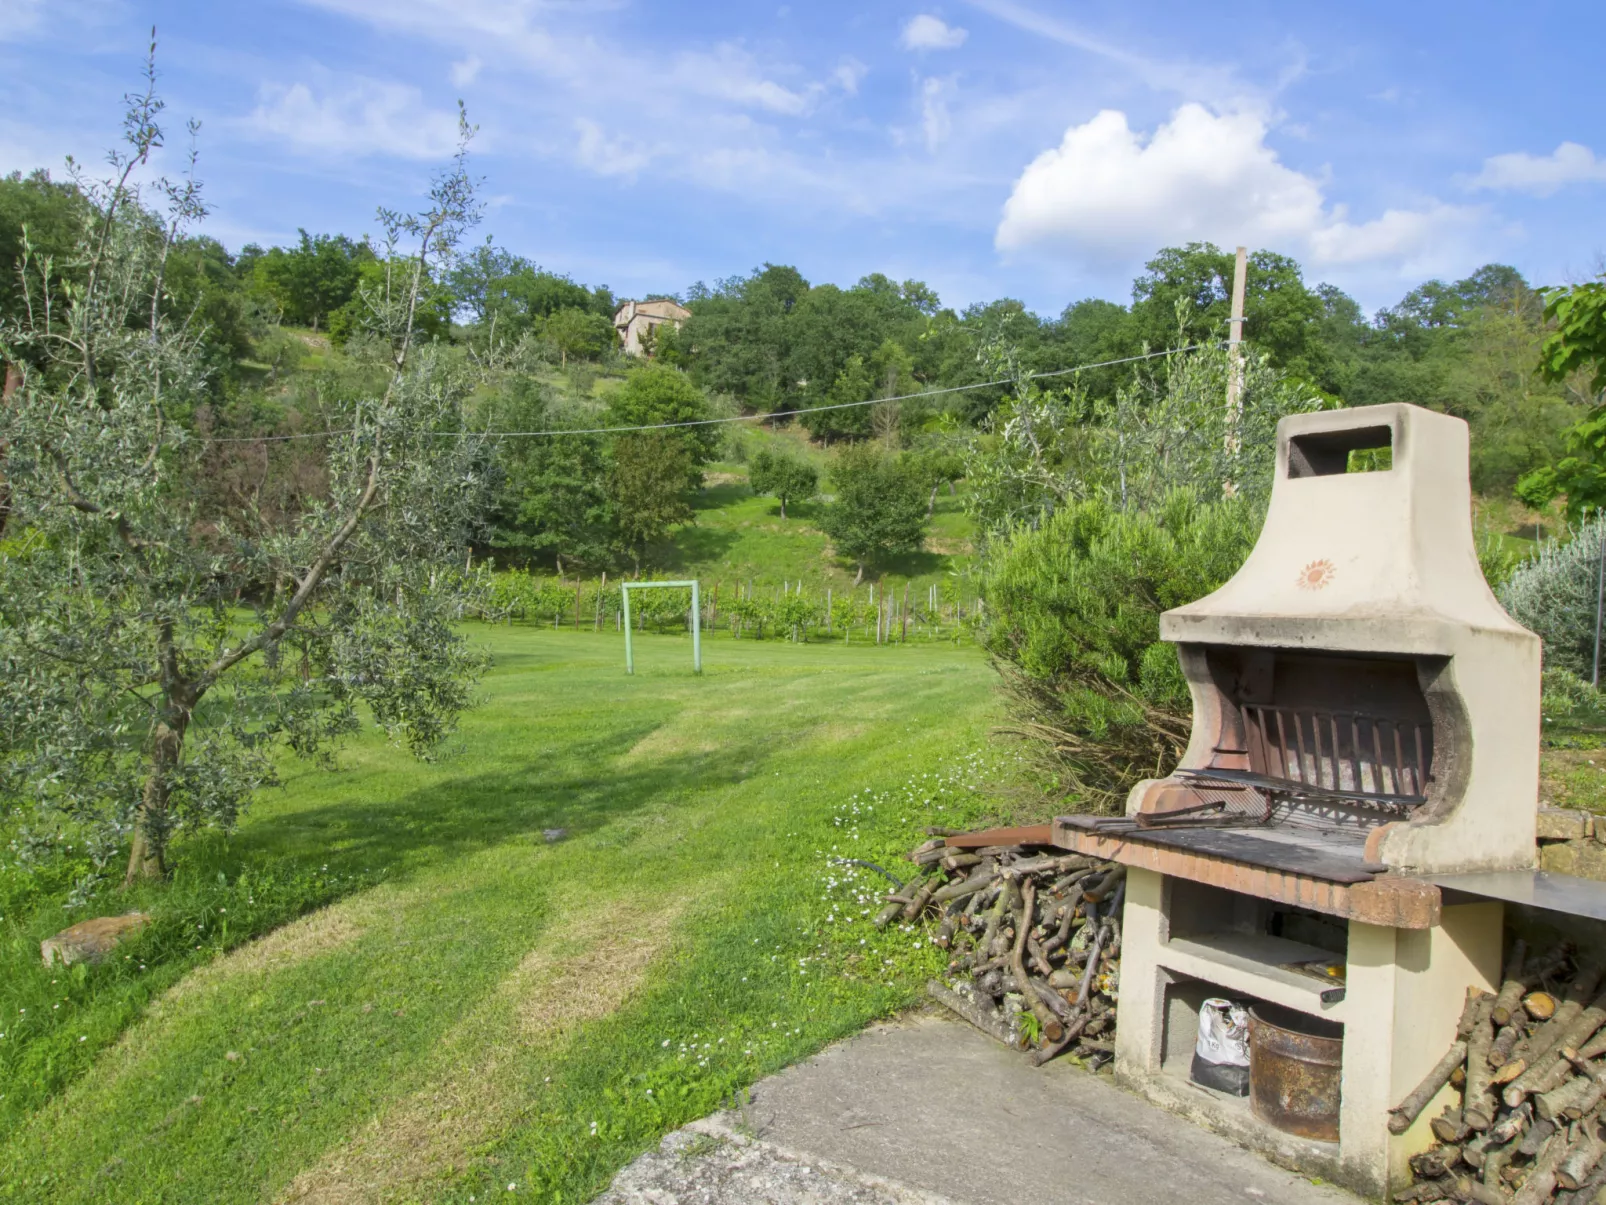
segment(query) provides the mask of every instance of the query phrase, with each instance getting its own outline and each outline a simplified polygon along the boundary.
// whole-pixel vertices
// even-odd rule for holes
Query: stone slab
[[[1167,1200],[1203,1205],[1255,1202],[1282,1205],[1356,1205],[1358,1198],[1330,1186],[1315,1184],[1114,1086],[1109,1080],[1058,1061],[1039,1069],[966,1026],[940,1017],[924,1016],[876,1026],[756,1085],[746,1112],[709,1119],[719,1133],[746,1132],[763,1144],[815,1166],[849,1170],[850,1179],[831,1191],[859,1191],[868,1176],[896,1202],[936,1199],[971,1205],[1020,1205],[1023,1201],[1081,1205],[1156,1205]],[[814,1185],[817,1197],[766,1195],[749,1179],[734,1196],[707,1192],[721,1177],[734,1188],[736,1172],[720,1171],[717,1161],[733,1157],[739,1146],[705,1154],[717,1162],[697,1183],[664,1178],[665,1157],[656,1151],[623,1172],[603,1201],[610,1205],[738,1205],[800,1201],[857,1202],[860,1198],[830,1195],[823,1182]],[[657,1180],[647,1175],[649,1160],[660,1171]]]
[[[40,947],[43,964],[49,967],[59,960],[65,966],[80,962],[97,963],[103,960],[128,936],[150,923],[150,916],[140,912],[131,912],[121,916],[96,918],[75,924],[42,941]]]
[[[1536,838],[1541,841],[1564,841],[1581,840],[1594,835],[1593,816],[1580,810],[1548,807],[1541,807],[1536,814]]]

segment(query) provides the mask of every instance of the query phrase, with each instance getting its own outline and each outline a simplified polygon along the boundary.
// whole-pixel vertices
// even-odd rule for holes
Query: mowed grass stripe
[[[935,645],[895,649],[721,641],[707,650],[708,673],[691,678],[687,639],[644,637],[638,676],[625,679],[617,636],[487,629],[498,662],[452,756],[424,767],[374,741],[354,747],[334,774],[298,770],[286,790],[266,798],[235,840],[233,854],[323,858],[332,868],[389,868],[388,881],[196,972],[177,986],[86,1074],[32,1116],[0,1145],[0,1191],[12,1199],[63,1201],[463,1200],[512,1185],[523,1199],[580,1201],[666,1129],[715,1106],[742,1084],[909,1000],[925,955],[897,935],[822,946],[820,886],[832,807],[861,786],[887,788],[981,740],[991,716],[990,674],[975,651]],[[542,831],[560,826],[569,837],[548,845]]]

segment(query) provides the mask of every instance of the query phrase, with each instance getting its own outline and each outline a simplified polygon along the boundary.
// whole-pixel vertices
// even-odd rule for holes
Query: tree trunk
[[[125,878],[125,886],[144,880],[160,879],[166,876],[165,852],[171,780],[181,760],[184,738],[190,716],[189,707],[170,703],[163,717],[156,723],[152,737],[149,768],[136,818],[130,858]]]
[[[863,562],[857,563],[857,572],[853,584],[855,588],[862,583],[864,576],[865,568]]]
[[[927,515],[928,521],[934,517],[934,510],[936,498],[940,487],[940,482],[932,486],[928,502],[928,513]]]
[[[0,403],[9,406],[13,395],[23,382],[23,376],[20,366],[12,361],[4,364],[4,376],[3,391],[0,395]],[[12,491],[8,480],[0,472],[0,536],[5,532],[11,510]],[[4,454],[5,448],[0,445],[0,454]]]
[[[786,500],[784,496],[779,497],[780,509],[780,516],[784,521],[786,518]]]

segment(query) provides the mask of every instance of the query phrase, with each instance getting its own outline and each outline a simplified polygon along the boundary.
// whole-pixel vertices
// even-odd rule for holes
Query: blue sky
[[[578,0],[306,0],[247,3],[117,0],[0,0],[0,170],[57,167],[66,153],[94,163],[117,133],[120,95],[136,85],[147,29],[158,27],[160,80],[176,135],[187,116],[201,120],[200,169],[214,213],[206,228],[231,247],[293,239],[295,230],[373,232],[375,206],[411,204],[449,152],[458,97],[481,128],[474,156],[489,205],[481,233],[551,269],[633,296],[743,272],[764,261],[796,264],[810,280],[849,284],[868,271],[927,280],[952,305],[1013,295],[1046,315],[1085,295],[1126,300],[1132,277],[1155,248],[1193,238],[1281,250],[1374,309],[1430,276],[1459,276],[1490,260],[1513,263],[1538,284],[1591,276],[1606,251],[1606,82],[1598,65],[1606,34],[1606,4],[1566,3],[1143,4],[1057,0],[753,4]]]

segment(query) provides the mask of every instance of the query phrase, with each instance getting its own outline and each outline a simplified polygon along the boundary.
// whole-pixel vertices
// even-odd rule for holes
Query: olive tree
[[[818,485],[818,473],[812,466],[787,454],[761,449],[751,459],[749,466],[749,485],[755,494],[774,496],[780,503],[780,518],[785,519],[788,500],[797,501],[812,497]]]
[[[204,441],[174,418],[188,413],[203,382],[194,324],[169,310],[163,277],[168,251],[185,228],[206,215],[194,176],[139,188],[138,177],[163,139],[160,101],[149,87],[131,103],[109,180],[78,180],[90,204],[70,266],[24,254],[22,315],[0,330],[0,357],[28,366],[0,419],[11,510],[10,538],[0,549],[0,796],[13,814],[19,851],[37,856],[66,841],[89,847],[98,867],[127,851],[127,881],[163,876],[172,836],[191,828],[232,826],[256,790],[274,781],[277,749],[313,756],[358,727],[361,709],[418,755],[429,755],[467,705],[482,660],[453,626],[467,582],[461,569],[469,521],[481,503],[483,448],[463,422],[463,402],[474,384],[414,337],[417,292],[447,260],[476,211],[463,152],[436,178],[427,211],[411,217],[380,213],[387,229],[411,240],[405,253],[392,241],[397,289],[378,310],[393,354],[387,385],[372,395],[328,398],[327,488],[299,512],[281,522],[243,524],[206,506],[197,484]]]

